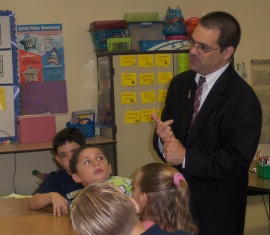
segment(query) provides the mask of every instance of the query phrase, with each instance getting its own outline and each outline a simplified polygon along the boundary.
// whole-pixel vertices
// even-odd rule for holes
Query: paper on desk
[[[21,195],[13,193],[12,194],[5,196],[0,196],[0,199],[13,198],[17,199],[20,198],[28,198],[33,196],[29,195]]]

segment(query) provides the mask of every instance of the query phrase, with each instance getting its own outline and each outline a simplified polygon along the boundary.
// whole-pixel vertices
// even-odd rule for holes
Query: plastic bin
[[[95,49],[107,50],[108,49],[107,44],[107,39],[112,38],[126,38],[126,30],[124,29],[120,29],[118,30],[103,30],[90,32],[92,36],[92,38],[94,45]]]
[[[131,42],[131,49],[134,50],[139,50],[139,41],[148,40],[163,40],[164,38],[164,34],[163,36],[162,32],[164,25],[164,21],[159,21],[161,22],[143,22],[131,23],[127,23],[127,26],[128,34],[132,41]]]
[[[126,20],[128,22],[136,22],[159,21],[159,12],[132,12],[130,13],[125,13],[124,16],[124,20]]]
[[[131,38],[109,38],[111,39],[107,39],[108,49],[110,51],[123,51],[130,50],[131,46]]]
[[[257,176],[259,176],[261,178],[270,178],[270,165],[268,165],[262,166],[260,162],[259,164],[257,161],[256,166],[257,172]]]
[[[66,123],[66,127],[74,127],[78,129],[79,129],[80,132],[86,136],[84,137],[91,137],[95,136],[95,122],[94,122],[89,119],[81,119],[78,123],[74,124],[70,124],[70,122]],[[86,120],[87,122],[86,124],[82,124],[80,123],[85,123]]]

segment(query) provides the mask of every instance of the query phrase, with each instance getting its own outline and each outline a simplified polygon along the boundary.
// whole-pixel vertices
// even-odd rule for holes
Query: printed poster
[[[19,69],[20,67],[19,75],[21,91],[21,114],[41,114],[45,112],[58,113],[64,113],[68,112],[67,105],[67,97],[65,77],[64,52],[63,44],[62,25],[60,24],[37,24],[33,25],[17,25],[17,41],[18,47]]]
[[[63,80],[65,79],[64,74],[64,52],[63,47],[62,24],[47,24],[43,25],[17,25],[17,39],[19,59],[20,77],[20,83],[35,81],[41,82]]]

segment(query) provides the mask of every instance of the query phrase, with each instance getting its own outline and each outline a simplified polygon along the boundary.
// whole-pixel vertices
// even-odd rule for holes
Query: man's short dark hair
[[[235,17],[228,13],[220,11],[215,11],[217,12],[212,12],[207,14],[201,18],[199,24],[204,27],[210,29],[216,29],[220,30],[220,34],[217,43],[221,46],[221,50],[224,49],[229,46],[233,46],[236,51],[236,49],[240,41],[241,35],[241,29],[240,25],[236,19]]]

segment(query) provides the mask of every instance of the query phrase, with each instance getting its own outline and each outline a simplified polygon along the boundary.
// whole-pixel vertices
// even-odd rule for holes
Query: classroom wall
[[[16,25],[27,24],[41,24],[62,23],[63,27],[64,50],[65,54],[65,76],[67,84],[68,104],[69,112],[64,114],[56,114],[57,131],[61,130],[69,120],[71,112],[77,110],[91,108],[96,108],[96,59],[90,34],[88,31],[90,22],[97,20],[123,19],[123,14],[127,12],[145,12],[154,11],[160,13],[160,19],[162,21],[169,5],[173,8],[178,6],[181,8],[185,19],[194,16],[199,17],[208,12],[218,10],[228,11],[238,19],[242,27],[242,39],[235,55],[235,62],[245,63],[249,74],[250,72],[250,59],[269,59],[270,56],[268,47],[270,36],[270,31],[266,30],[269,19],[269,14],[270,2],[267,0],[227,0],[226,2],[219,0],[183,0],[179,1],[173,0],[113,0],[115,1],[101,0],[96,1],[90,0],[49,0],[45,1],[27,0],[23,1],[19,0],[7,1],[1,0],[1,10],[10,10],[15,12]],[[28,153],[22,154],[16,160],[22,161],[17,166],[16,178],[20,186],[17,193],[30,193],[36,186],[35,180],[27,178],[23,181],[24,173],[28,174],[30,170],[38,167],[42,170],[55,170],[55,165],[50,161],[51,157],[50,152],[39,152],[32,155],[31,160]],[[11,181],[14,164],[11,159],[15,157],[12,153],[8,155],[0,155],[1,166],[4,168],[1,171],[0,194],[8,194],[13,192]],[[269,155],[269,145],[263,145],[258,147],[264,152]],[[22,170],[25,166],[30,167],[26,173]],[[38,158],[38,164],[32,160]],[[119,173],[120,175],[122,170],[120,167]]]

